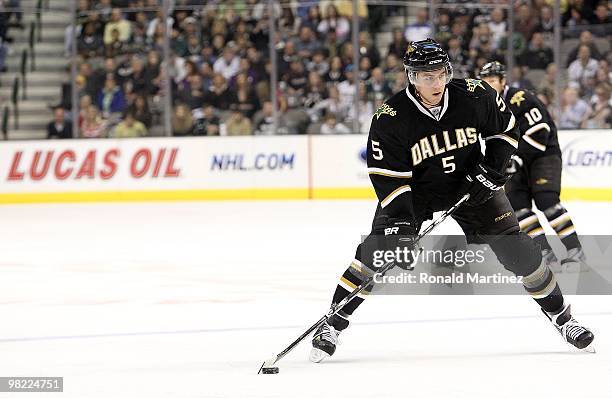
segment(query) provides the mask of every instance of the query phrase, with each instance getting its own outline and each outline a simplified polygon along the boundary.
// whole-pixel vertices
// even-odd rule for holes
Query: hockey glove
[[[466,175],[466,192],[470,194],[470,199],[465,203],[469,206],[477,206],[482,204],[492,198],[496,191],[502,188],[510,176],[503,175],[500,173],[481,163]]]
[[[418,232],[416,226],[416,222],[397,218],[384,218],[385,222],[379,223],[375,227],[375,232],[385,241],[383,246],[385,251],[393,253],[393,258],[397,266],[405,270],[413,270],[414,256],[415,240]]]
[[[508,165],[506,169],[506,172],[508,175],[512,175],[516,173],[522,168],[524,163],[522,158],[520,156],[516,155],[512,155],[511,159],[509,160]]]

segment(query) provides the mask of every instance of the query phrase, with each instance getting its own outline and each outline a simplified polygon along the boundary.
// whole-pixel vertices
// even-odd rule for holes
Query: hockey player
[[[505,170],[518,145],[518,135],[514,117],[501,97],[485,82],[473,79],[452,79],[452,69],[448,56],[435,41],[429,39],[410,43],[404,59],[404,65],[409,81],[408,87],[392,96],[374,113],[367,144],[367,160],[368,172],[379,201],[370,234],[357,248],[355,258],[343,274],[333,296],[333,303],[339,302],[374,271],[372,248],[414,250],[414,240],[423,221],[431,218],[433,212],[449,209],[465,192],[471,194],[468,203],[460,208],[452,215],[466,235],[480,237],[489,245],[505,268],[517,275],[523,276],[524,287],[533,297],[567,342],[581,349],[591,345],[594,335],[573,318],[552,272],[542,260],[540,248],[528,235],[522,232],[502,187],[507,181]],[[318,362],[334,354],[339,333],[348,327],[350,317],[367,295],[367,289],[364,295],[356,296],[317,330],[312,341],[311,361]],[[396,261],[397,266],[410,270],[410,263]],[[479,137],[484,139],[486,147],[485,154],[481,152]]]
[[[550,225],[558,235],[567,250],[567,257],[561,261],[561,265],[584,262],[585,256],[570,216],[564,206],[560,203],[561,175],[562,162],[556,127],[544,104],[533,94],[525,89],[506,86],[506,71],[504,65],[496,61],[485,64],[478,76],[491,85],[504,99],[516,117],[520,135],[518,151],[513,155],[508,171],[513,176],[505,186],[507,195],[518,219],[521,230],[533,238],[541,247],[545,262],[554,267],[559,265],[557,258],[546,238],[544,231],[532,209],[532,200],[536,207],[544,213]]]

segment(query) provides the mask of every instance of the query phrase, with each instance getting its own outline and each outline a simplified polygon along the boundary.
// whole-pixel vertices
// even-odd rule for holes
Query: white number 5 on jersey
[[[383,159],[383,155],[382,151],[379,146],[380,144],[379,142],[372,140],[371,143],[372,147],[373,157],[375,160],[381,160]]]

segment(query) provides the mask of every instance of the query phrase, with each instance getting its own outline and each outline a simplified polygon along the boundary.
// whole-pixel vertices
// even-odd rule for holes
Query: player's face
[[[422,99],[429,104],[438,104],[441,100],[444,93],[445,87],[448,81],[448,74],[446,68],[442,68],[437,70],[432,71],[418,72],[416,76],[416,80],[415,85]]]
[[[503,79],[497,76],[488,76],[481,79],[483,80],[493,87],[498,93],[501,93],[505,84],[505,79]]]

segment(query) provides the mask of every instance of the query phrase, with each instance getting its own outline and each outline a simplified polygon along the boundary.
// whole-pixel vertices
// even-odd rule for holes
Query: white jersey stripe
[[[515,148],[518,149],[518,142],[514,139],[513,138],[503,134],[499,134],[488,137],[485,138],[485,142],[491,139],[501,139],[505,141],[511,145]]]
[[[411,191],[411,187],[409,185],[405,185],[398,188],[389,194],[386,198],[381,201],[381,207],[385,207],[389,204],[397,197],[403,193]]]
[[[402,172],[391,170],[381,168],[369,167],[371,168],[367,168],[368,174],[372,175],[373,174],[377,175],[381,175],[389,177],[406,178],[411,178],[412,176],[412,172]]]

